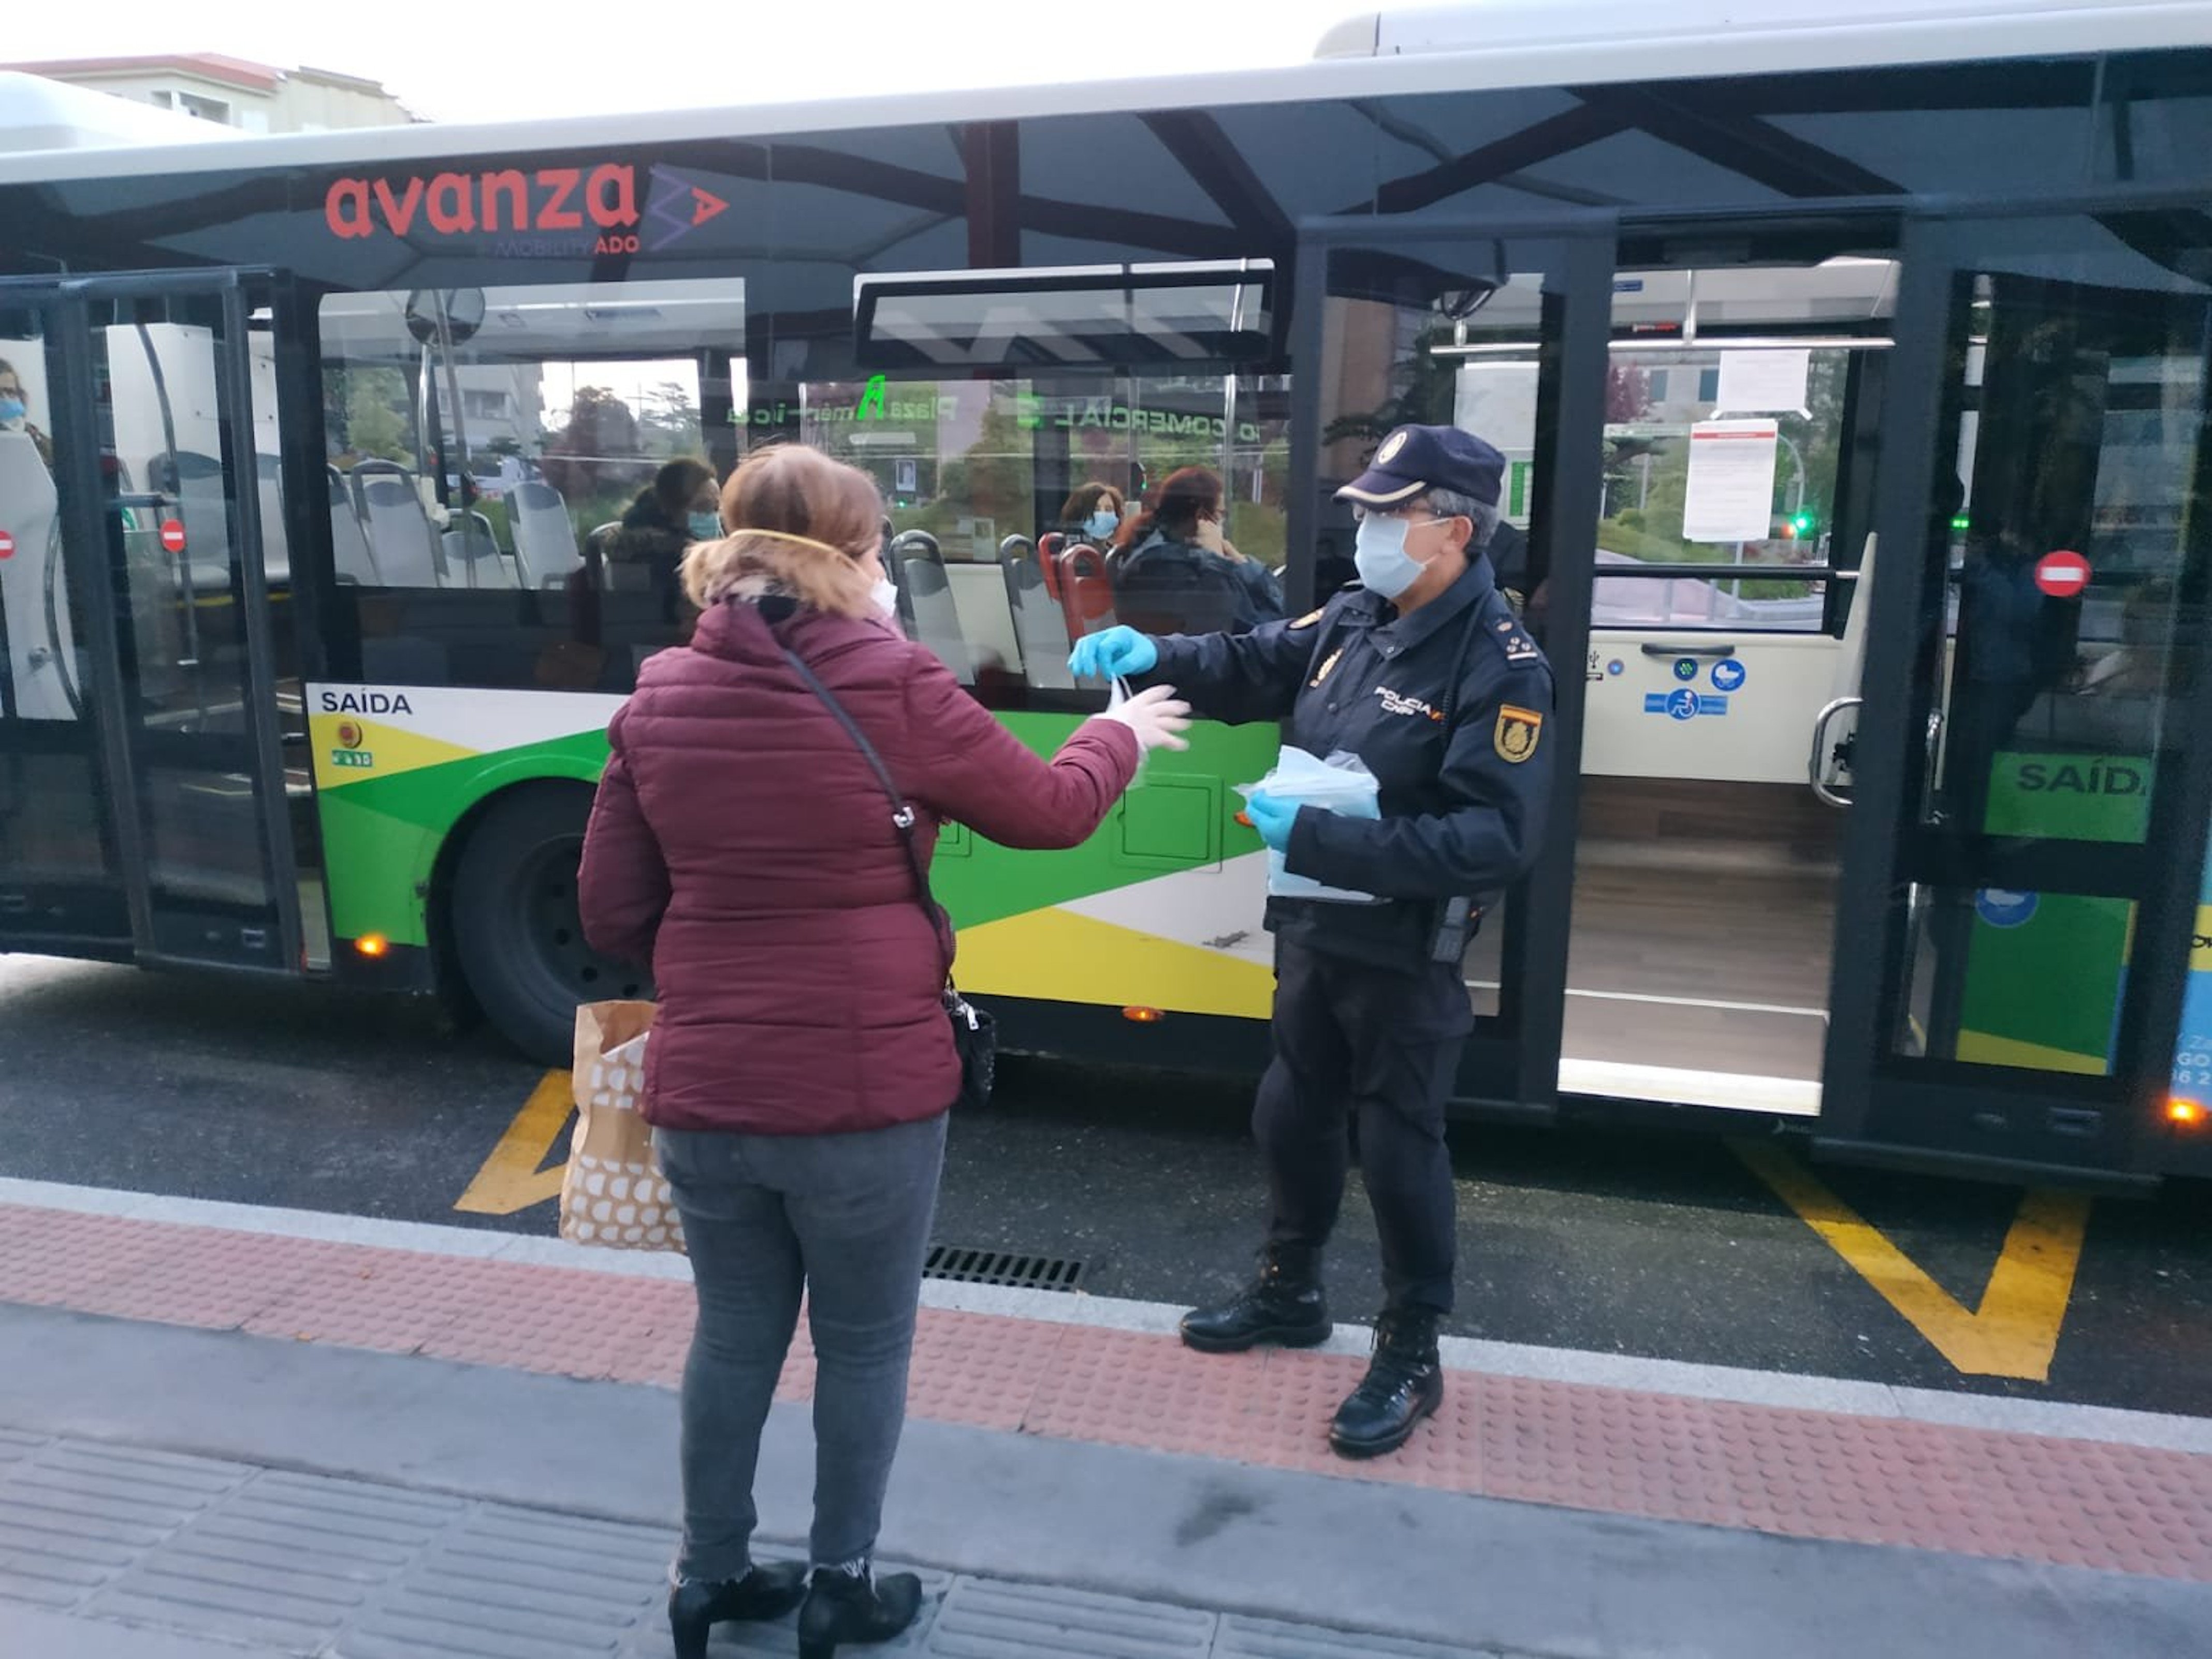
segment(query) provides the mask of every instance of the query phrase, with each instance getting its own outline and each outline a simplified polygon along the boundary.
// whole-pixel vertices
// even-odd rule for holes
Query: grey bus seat
[[[974,684],[974,665],[964,639],[939,545],[933,538],[921,531],[908,531],[893,538],[886,558],[902,599],[902,611],[915,640],[935,653],[963,684]]]
[[[356,511],[366,523],[369,518],[366,491],[368,483],[376,478],[393,478],[404,483],[412,492],[415,483],[415,474],[408,468],[397,462],[370,457],[356,462],[349,475]]]
[[[1034,554],[1006,557],[1002,562],[1003,574],[1022,653],[1025,676],[1030,684],[1039,689],[1073,690],[1075,680],[1066,664],[1071,647],[1063,610],[1047,587],[1043,567]]]
[[[432,526],[412,484],[404,477],[380,473],[363,479],[356,476],[356,486],[365,507],[369,544],[386,585],[398,587],[435,587],[441,585],[441,556]]]
[[[270,586],[289,586],[290,575],[289,533],[283,508],[280,457],[273,453],[257,453],[257,480],[264,581]]]
[[[382,586],[382,580],[344,476],[335,466],[327,468],[330,515],[336,573],[339,580],[362,586]]]
[[[513,589],[519,586],[514,568],[500,550],[489,520],[480,513],[456,513],[441,538],[445,571],[442,586],[451,588]]]
[[[15,717],[23,720],[70,720],[78,718],[66,676],[75,671],[74,634],[63,572],[55,568],[50,582],[47,567],[61,556],[55,484],[28,434],[0,431],[0,520],[15,540],[15,556],[0,562],[0,623],[3,622]]]
[[[506,495],[517,558],[524,586],[538,588],[559,587],[583,562],[565,500],[555,488],[539,480],[528,480],[517,484]]]
[[[611,548],[623,527],[618,521],[599,526],[586,538],[592,563],[596,563],[598,586],[605,592],[642,592],[653,590],[653,571],[651,566],[633,561],[617,560],[611,556]]]
[[[157,453],[147,464],[148,489],[171,500],[185,532],[185,548],[181,556],[192,592],[204,594],[229,591],[232,582],[232,551],[229,506],[222,463],[217,458],[195,451]]]

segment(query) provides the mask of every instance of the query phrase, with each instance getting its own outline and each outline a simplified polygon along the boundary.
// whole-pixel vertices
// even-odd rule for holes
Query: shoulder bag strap
[[[915,839],[917,817],[914,808],[903,797],[884,761],[853,718],[799,654],[787,646],[780,648],[797,675],[839,723],[876,776],[891,807],[891,818],[914,879],[916,898],[929,920],[946,963],[946,976],[949,982],[952,950],[945,915],[937,904]]]

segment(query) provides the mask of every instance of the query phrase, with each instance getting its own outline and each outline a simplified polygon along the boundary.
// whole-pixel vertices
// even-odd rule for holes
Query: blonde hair
[[[738,467],[722,488],[720,513],[726,536],[692,545],[683,557],[681,577],[687,598],[702,611],[728,597],[754,598],[779,593],[824,611],[860,618],[874,614],[873,579],[860,562],[880,548],[883,507],[880,492],[867,474],[799,444],[778,444],[758,450]]]

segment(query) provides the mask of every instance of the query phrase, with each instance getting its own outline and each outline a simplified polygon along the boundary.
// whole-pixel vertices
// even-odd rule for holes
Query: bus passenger
[[[614,564],[641,566],[672,580],[687,546],[720,535],[716,481],[713,470],[699,459],[684,458],[664,464],[625,512],[605,553]]]
[[[1116,556],[1111,568],[1117,612],[1153,634],[1242,633],[1285,616],[1280,589],[1267,568],[1235,550],[1222,533],[1223,489],[1219,477],[1204,467],[1187,467],[1171,474],[1163,482],[1152,507],[1124,521],[1115,537]]]
[[[972,699],[933,653],[898,633],[881,556],[883,501],[868,475],[802,446],[777,444],[748,457],[723,489],[720,516],[729,534],[694,545],[683,562],[684,588],[702,612],[690,645],[653,655],[608,730],[611,753],[588,826],[580,881],[582,924],[598,951],[651,966],[659,996],[641,1103],[678,1208],[696,1285],[698,1321],[681,1394],[684,1528],[668,1610],[678,1659],[704,1659],[712,1624],[778,1617],[799,1605],[801,1652],[892,1639],[914,1620],[921,1597],[913,1574],[873,1578],[870,1563],[902,1417],[921,1272],[960,1066],[941,999],[953,945],[950,929],[919,882],[945,820],[1012,848],[1070,848],[1093,834],[1130,781],[1146,749],[1182,746],[1188,708],[1160,689],[1081,725],[1047,763]],[[805,1293],[817,1366],[812,1570],[753,1563],[754,1480],[760,1437]],[[871,763],[821,693],[835,698],[912,804],[909,842]]]
[[[53,462],[52,445],[46,434],[28,421],[28,408],[23,383],[18,371],[6,359],[0,359],[0,430],[20,433],[28,436],[45,465],[51,471]]]
[[[1283,740],[1318,757],[1349,750],[1379,780],[1379,819],[1339,815],[1255,793],[1248,817],[1291,874],[1373,899],[1363,903],[1270,897],[1266,924],[1276,935],[1275,1057],[1259,1089],[1253,1123],[1269,1176],[1269,1228],[1258,1278],[1233,1298],[1185,1316],[1182,1340],[1202,1352],[1239,1352],[1265,1342],[1311,1346],[1331,1334],[1320,1268],[1346,1183],[1349,1119],[1356,1113],[1360,1164],[1380,1237],[1385,1295],[1369,1371],[1334,1415],[1330,1441],[1340,1455],[1365,1457],[1396,1449],[1442,1400],[1437,1326],[1454,1307],[1455,1198],[1444,1137],[1445,1113],[1472,1018],[1462,957],[1482,905],[1526,871],[1540,841],[1552,783],[1553,749],[1540,742],[1553,695],[1549,665],[1517,623],[1480,549],[1497,522],[1503,458],[1492,446],[1455,427],[1409,426],[1388,434],[1366,471],[1337,493],[1358,515],[1355,561],[1363,583],[1307,616],[1241,635],[1155,640],[1121,626],[1081,641],[1071,662],[1076,674],[1172,680],[1206,719],[1283,721]]]
[[[1070,542],[1079,541],[1101,549],[1109,548],[1127,510],[1122,493],[1106,483],[1092,481],[1079,486],[1070,495],[1060,510],[1057,527]]]

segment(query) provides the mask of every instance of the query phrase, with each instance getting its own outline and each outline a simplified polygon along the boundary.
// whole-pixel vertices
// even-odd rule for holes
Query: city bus
[[[1168,79],[11,155],[0,173],[0,950],[305,977],[472,1001],[526,1055],[560,1064],[579,1000],[651,994],[641,969],[595,956],[577,927],[574,875],[607,725],[646,657],[686,637],[665,495],[769,442],[812,443],[877,478],[902,622],[1024,741],[1047,753],[1108,695],[1068,673],[1071,641],[1118,620],[1158,632],[1222,627],[1195,599],[1142,591],[1106,521],[1186,467],[1220,481],[1225,539],[1298,616],[1351,579],[1352,519],[1333,495],[1401,422],[1460,423],[1509,458],[1492,563],[1555,670],[1556,791],[1534,869],[1483,907],[1464,962],[1476,1027],[1456,1091],[1468,1112],[1796,1133],[1830,1157],[2125,1185],[2212,1170],[2212,950],[2208,356],[2212,348],[2212,4],[1882,0],[1752,22],[1713,0],[1668,6],[1501,4],[1351,19],[1293,67]],[[1205,725],[1074,852],[1015,854],[951,827],[936,873],[961,933],[961,978],[1021,1049],[1148,1066],[1251,1069],[1267,1054],[1266,857],[1235,793],[1275,763],[1276,728]]]

